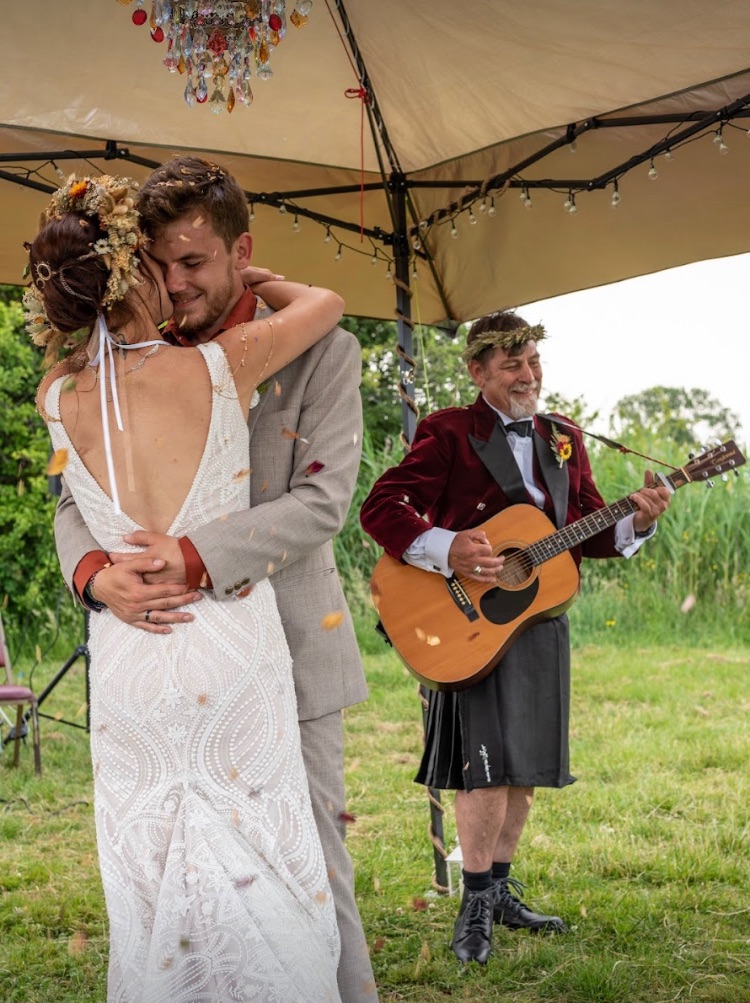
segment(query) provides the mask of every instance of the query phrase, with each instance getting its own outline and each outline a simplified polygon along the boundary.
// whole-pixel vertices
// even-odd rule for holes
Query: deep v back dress
[[[106,610],[90,617],[91,681],[91,744],[99,857],[110,925],[108,1003],[221,1003],[250,1000],[277,1003],[339,1001],[335,978],[339,949],[333,904],[311,808],[301,753],[290,657],[271,584],[265,579],[245,598],[219,602],[207,596],[192,608],[194,622],[174,626],[171,635],[155,635],[130,627]],[[249,506],[248,433],[227,359],[219,344],[200,345],[213,386],[210,430],[192,486],[168,533],[181,537],[192,528]],[[49,387],[45,403],[54,448],[69,450],[65,477],[87,526],[103,551],[124,551],[123,535],[141,528],[125,514],[117,514],[112,502],[84,466],[58,417],[62,377]]]

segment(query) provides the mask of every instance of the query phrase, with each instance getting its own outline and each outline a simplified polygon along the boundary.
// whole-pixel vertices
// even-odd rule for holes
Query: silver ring
[[[148,611],[145,611],[144,619],[146,623],[150,623],[150,619],[152,611],[150,610],[146,610]]]
[[[472,574],[478,575],[482,573],[482,568],[480,565],[476,565],[472,570]]]

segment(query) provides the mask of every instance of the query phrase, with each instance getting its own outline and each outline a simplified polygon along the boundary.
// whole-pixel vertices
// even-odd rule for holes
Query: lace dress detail
[[[109,1003],[224,1003],[231,1001],[294,1003],[340,1001],[335,981],[339,947],[333,903],[311,808],[301,753],[290,657],[271,584],[265,579],[244,599],[219,602],[207,597],[193,608],[195,622],[177,626],[170,635],[148,634],[120,622],[108,610],[91,617],[91,738],[98,850],[110,924]],[[200,345],[214,388],[209,434],[193,484],[168,533],[179,537],[198,525],[249,505],[249,478],[233,476],[248,467],[248,433],[226,357],[218,344]],[[81,462],[60,420],[48,425],[55,449],[69,450],[65,476],[88,528],[104,551],[126,549],[121,536],[139,528],[126,514],[115,514],[110,500]],[[58,418],[62,378],[50,386],[44,406],[53,419]]]

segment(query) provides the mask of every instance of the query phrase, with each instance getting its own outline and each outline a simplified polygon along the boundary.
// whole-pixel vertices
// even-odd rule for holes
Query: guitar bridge
[[[446,579],[446,583],[450,594],[457,607],[461,610],[471,623],[479,618],[479,614],[458,578],[454,574],[450,579]]]

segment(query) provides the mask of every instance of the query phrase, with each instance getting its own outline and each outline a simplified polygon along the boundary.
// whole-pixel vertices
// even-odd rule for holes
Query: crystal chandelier
[[[183,97],[189,106],[207,103],[213,112],[232,111],[237,101],[248,106],[254,101],[250,82],[253,65],[257,79],[266,80],[271,77],[270,54],[287,32],[286,0],[156,0],[152,0],[148,15],[143,0],[138,0],[131,19],[137,25],[149,23],[152,40],[168,44],[163,62],[169,71],[188,75]],[[288,19],[297,29],[306,24],[313,5],[312,0],[297,0]],[[123,6],[133,0],[117,0]]]

